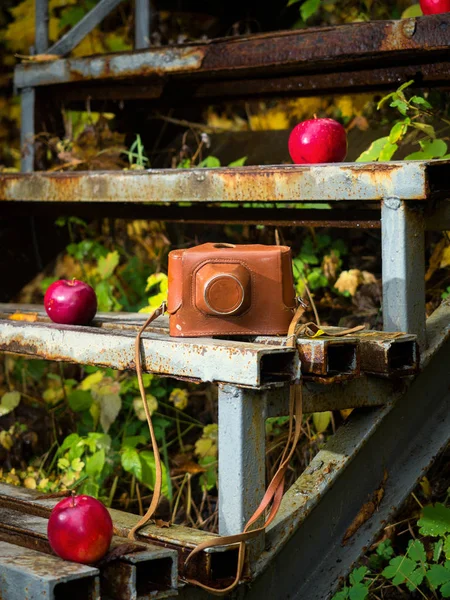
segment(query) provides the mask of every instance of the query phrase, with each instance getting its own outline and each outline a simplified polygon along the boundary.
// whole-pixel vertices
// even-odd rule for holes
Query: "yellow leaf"
[[[12,437],[8,432],[3,430],[4,431],[0,431],[0,445],[8,451],[11,450],[11,449],[13,445],[13,441]]]
[[[327,429],[331,422],[332,415],[331,411],[326,411],[324,412],[319,412],[313,413],[313,422],[315,429],[318,434],[323,432]]]
[[[143,401],[141,397],[136,397],[133,401],[133,408],[138,419],[142,421],[146,421],[146,416]],[[146,398],[149,411],[151,417],[158,408],[158,402],[155,396],[151,394],[147,394]]]
[[[431,493],[432,495],[430,483],[427,477],[423,477],[421,481],[420,480],[420,484],[422,491],[426,497],[426,498],[431,499]]]
[[[186,389],[176,388],[172,390],[172,391],[169,397],[169,401],[173,403],[176,408],[183,410],[187,407],[188,403],[188,393]]]
[[[168,292],[168,276],[163,273],[154,273],[148,277],[147,282],[146,290],[144,291],[148,291],[155,285],[159,284],[160,292]]]
[[[20,58],[24,63],[41,62],[48,62],[60,59],[62,57],[59,55],[51,54],[47,54],[27,55],[15,54],[15,57]]]
[[[87,376],[81,383],[79,387],[79,389],[84,390],[88,390],[92,389],[93,386],[97,384],[103,379],[104,375],[105,374],[101,371],[97,371]]]
[[[16,312],[8,317],[9,320],[33,322],[37,321],[37,313],[20,313]]]
[[[352,296],[354,296],[360,284],[365,284],[376,283],[376,278],[369,272],[365,271],[361,271],[358,269],[353,269],[346,271],[342,271],[334,285],[339,292],[343,293],[348,292]]]
[[[217,444],[218,428],[217,424],[211,424],[204,427],[202,437],[197,440],[195,444],[195,454],[202,458],[208,456],[217,457]]]
[[[449,266],[450,266],[450,244],[443,249],[440,265],[440,268],[445,268]]]
[[[288,129],[290,125],[288,117],[285,111],[277,108],[267,110],[265,113],[254,114],[249,116],[250,126],[253,131],[262,130],[281,130]]]
[[[320,337],[320,336],[325,334],[324,330],[318,329],[318,331],[312,336],[313,338]]]
[[[28,477],[24,480],[23,484],[25,488],[31,489],[35,490],[37,486],[36,481],[33,477]]]

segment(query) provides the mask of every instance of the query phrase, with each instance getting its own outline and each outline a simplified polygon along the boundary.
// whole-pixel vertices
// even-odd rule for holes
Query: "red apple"
[[[53,322],[62,324],[83,325],[87,325],[95,316],[97,309],[97,298],[95,292],[91,286],[84,282],[75,279],[71,280],[59,280],[50,285],[45,293],[44,304],[47,314]]]
[[[424,15],[437,14],[445,13],[450,11],[450,0],[420,0],[420,6],[422,11]]]
[[[92,564],[100,560],[108,551],[113,533],[113,526],[111,518],[107,509],[101,502],[90,496],[80,495],[62,499],[53,509],[49,518],[47,531],[49,543],[56,554],[65,560],[86,564]]]
[[[345,159],[347,152],[347,139],[345,130],[341,124],[334,120],[329,118],[315,118],[299,123],[291,132],[288,144],[289,152],[292,159],[295,164],[309,164],[341,162]]]

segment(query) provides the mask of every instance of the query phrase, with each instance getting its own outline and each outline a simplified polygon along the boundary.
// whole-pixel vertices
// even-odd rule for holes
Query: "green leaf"
[[[408,108],[408,104],[405,101],[398,99],[390,103],[390,107],[397,108],[400,113],[405,116],[406,116]]]
[[[434,562],[438,562],[442,551],[444,542],[443,539],[439,539],[435,544],[434,546],[433,557]]]
[[[421,535],[440,536],[450,532],[450,509],[439,503],[434,504],[436,505],[431,505],[424,507],[422,516],[417,523],[419,527],[419,532]]]
[[[423,13],[420,7],[420,4],[417,3],[412,5],[408,7],[402,12],[401,17],[402,19],[406,18],[410,18],[422,16],[424,14]]]
[[[425,574],[425,569],[422,567],[418,567],[410,574],[406,582],[406,587],[411,591],[417,590],[423,581]]]
[[[141,444],[145,444],[147,440],[146,439],[143,435],[135,435],[137,436],[132,436],[126,437],[123,439],[122,446],[125,447],[135,448],[137,445]]]
[[[301,261],[310,265],[319,264],[319,259],[317,256],[317,251],[313,243],[312,238],[308,236],[303,243],[301,248],[299,258],[300,256]]]
[[[426,108],[432,109],[432,105],[422,97],[418,96],[413,96],[410,100],[411,103],[422,106]],[[418,5],[412,5],[415,6],[420,6]]]
[[[300,0],[289,0],[287,6],[290,6],[296,3],[300,2]]]
[[[393,585],[399,585],[406,582],[417,567],[417,563],[410,559],[404,556],[397,556],[392,559],[387,567],[381,573],[384,577],[392,580]]]
[[[316,267],[307,275],[307,279],[310,289],[314,291],[322,287],[328,286],[328,281],[321,268],[320,267]]]
[[[348,595],[348,589],[345,585],[343,589],[344,590],[342,590],[338,592],[333,596],[331,600],[348,600],[349,596]]]
[[[450,583],[446,583],[440,588],[440,592],[443,598],[447,598],[450,597]]]
[[[93,432],[89,432],[87,438],[94,443],[94,447],[99,449],[103,449],[107,452],[111,447],[111,438],[108,434]]]
[[[203,456],[198,461],[199,465],[207,469],[200,477],[200,483],[202,491],[209,491],[217,486],[218,475],[217,470],[217,459],[213,456]]]
[[[66,450],[76,445],[80,440],[81,439],[79,435],[75,433],[73,433],[66,437],[61,445],[59,449],[59,453],[61,453],[61,454]]]
[[[77,457],[73,459],[70,464],[71,469],[78,472],[83,470],[84,466],[85,466],[85,462],[84,462],[78,457]]]
[[[386,560],[388,560],[394,553],[391,540],[387,539],[379,544],[376,550],[376,552],[378,555]]]
[[[151,489],[154,489],[155,480],[155,476],[156,466],[154,454],[152,451],[145,450],[140,453],[139,456],[141,460],[142,468],[142,475],[139,479],[146,485]],[[164,463],[161,463],[162,471],[162,492],[165,496],[169,496],[168,495],[167,472]]]
[[[368,596],[369,590],[367,586],[362,583],[358,583],[356,584],[350,588],[349,593],[349,599],[352,600],[365,600]]]
[[[140,459],[139,454],[135,448],[129,447],[124,447],[121,456],[121,463],[124,470],[131,473],[140,481],[142,480],[142,464]]]
[[[425,549],[422,542],[418,540],[410,540],[408,546],[407,553],[410,558],[418,562],[422,562],[422,563],[426,562],[426,556]]]
[[[301,18],[305,21],[312,16],[319,10],[320,6],[320,0],[307,0],[300,6],[300,12]]]
[[[432,125],[421,123],[416,122],[412,122],[411,125],[412,126],[420,131],[421,131],[430,137],[434,139],[436,138],[436,135],[434,127]]]
[[[398,144],[392,144],[389,142],[387,142],[381,151],[379,157],[379,161],[387,161],[391,160],[392,157],[398,148]]]
[[[90,476],[94,477],[98,477],[101,473],[103,469],[105,462],[105,452],[103,449],[98,451],[86,460],[86,473]]]
[[[367,150],[362,153],[356,160],[355,162],[370,162],[379,160],[380,153],[384,147],[389,141],[388,137],[383,137],[376,140],[371,144]]]
[[[112,276],[113,273],[120,261],[120,257],[118,251],[117,250],[108,253],[105,257],[100,257],[98,261],[97,270],[102,280],[105,280]]]
[[[1,397],[0,404],[0,416],[6,415],[11,412],[17,407],[20,402],[21,396],[20,392],[16,391],[7,392]]]
[[[98,484],[92,481],[87,481],[82,487],[83,494],[85,494],[94,497],[94,498],[98,498],[100,489]]]
[[[91,407],[93,400],[91,393],[89,391],[77,390],[73,390],[68,396],[68,402],[71,409],[76,412],[81,412],[87,410]]]
[[[368,571],[367,567],[363,566],[361,567],[353,570],[349,577],[349,580],[352,586],[353,586],[358,583],[361,583],[368,572]]]
[[[246,161],[247,161],[247,156],[244,156],[228,164],[230,165],[227,166],[231,167],[235,167],[244,166]],[[293,0],[296,1],[300,1],[298,0]]]
[[[331,422],[332,415],[331,411],[325,411],[323,412],[317,412],[313,413],[313,422],[315,429],[318,434],[323,432],[327,429]]]
[[[423,152],[428,154],[430,158],[440,158],[444,156],[447,152],[447,145],[445,141],[440,139],[436,139],[432,140],[428,139],[426,140],[421,140],[419,143],[421,147]]]
[[[394,144],[401,139],[406,132],[410,121],[409,119],[406,119],[397,123],[392,127],[389,136],[389,143]]]
[[[414,80],[409,80],[409,81],[401,85],[396,91],[396,93],[400,93],[401,92],[405,89],[410,86],[414,83]]]
[[[427,579],[431,585],[435,588],[443,584],[450,582],[450,570],[446,566],[439,564],[431,565],[426,575]]]
[[[450,560],[450,536],[446,536],[444,539],[443,549],[445,554],[446,558]]]
[[[212,156],[208,156],[198,164],[198,167],[201,168],[205,167],[206,168],[216,168],[221,166],[220,160],[216,157]]]

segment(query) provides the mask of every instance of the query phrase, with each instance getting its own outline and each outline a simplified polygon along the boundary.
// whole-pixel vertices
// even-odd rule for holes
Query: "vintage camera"
[[[256,245],[237,245],[221,243],[208,243],[187,249],[169,252],[168,277],[168,309],[171,337],[192,337],[218,335],[286,335],[295,311],[296,301],[293,279],[291,249],[285,246]]]

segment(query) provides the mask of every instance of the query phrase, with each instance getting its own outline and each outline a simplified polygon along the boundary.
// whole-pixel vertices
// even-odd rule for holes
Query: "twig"
[[[173,124],[178,125],[192,129],[198,129],[205,132],[210,133],[218,133],[228,131],[228,129],[223,127],[211,126],[204,124],[193,122],[188,121],[183,119],[178,119],[159,114],[151,118],[166,121]]]

